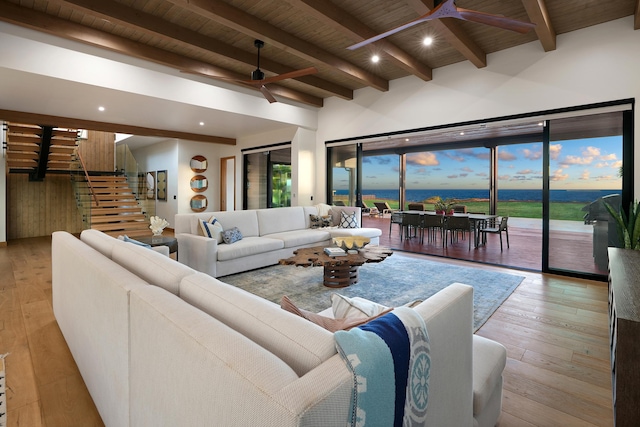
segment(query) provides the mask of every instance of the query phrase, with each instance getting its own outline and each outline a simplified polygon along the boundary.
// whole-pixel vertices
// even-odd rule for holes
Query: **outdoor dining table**
[[[474,247],[477,248],[483,244],[480,241],[481,229],[488,221],[496,219],[499,215],[489,214],[459,213],[445,214],[432,211],[405,210],[398,212],[402,214],[407,213],[407,214],[430,215],[439,215],[444,217],[445,223],[448,217],[465,217],[474,223],[472,227],[474,234]]]

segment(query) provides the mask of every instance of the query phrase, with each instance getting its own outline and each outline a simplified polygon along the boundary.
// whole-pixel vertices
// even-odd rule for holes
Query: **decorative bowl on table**
[[[343,237],[335,237],[332,239],[334,244],[338,247],[346,251],[351,250],[358,250],[370,243],[370,238],[361,236],[345,236]]]

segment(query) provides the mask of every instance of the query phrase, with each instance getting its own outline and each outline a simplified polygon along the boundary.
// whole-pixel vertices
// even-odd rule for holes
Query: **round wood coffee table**
[[[366,246],[358,251],[358,253],[341,256],[329,256],[324,251],[324,247],[318,247],[302,248],[295,251],[293,256],[289,258],[280,260],[279,263],[285,265],[292,265],[305,267],[316,266],[320,266],[324,267],[323,285],[328,287],[335,288],[340,288],[349,286],[358,282],[358,268],[365,263],[370,262],[381,262],[393,253],[389,248],[378,246]]]

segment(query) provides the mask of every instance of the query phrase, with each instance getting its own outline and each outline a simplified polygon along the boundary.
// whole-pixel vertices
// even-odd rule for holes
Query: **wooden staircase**
[[[125,176],[90,176],[94,196],[91,202],[91,228],[102,231],[115,237],[125,234],[130,237],[149,236],[153,233],[149,228],[149,223],[138,204],[135,195],[129,186]]]
[[[31,181],[42,181],[47,173],[68,173],[73,153],[77,144],[77,130],[58,128],[50,126],[15,123],[7,123],[7,165],[11,173],[28,173]]]

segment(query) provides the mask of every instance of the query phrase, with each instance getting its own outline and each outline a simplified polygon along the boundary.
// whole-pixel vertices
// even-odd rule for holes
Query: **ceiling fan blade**
[[[394,28],[386,32],[370,38],[363,41],[347,47],[348,50],[354,50],[384,38],[411,27],[423,22],[433,19],[432,13],[435,9],[434,8],[431,12],[416,19],[400,26]]]
[[[475,22],[492,26],[520,33],[524,34],[535,28],[535,24],[501,16],[466,9],[458,8],[458,11],[460,15],[460,19]]]
[[[274,103],[278,101],[275,98],[267,88],[265,85],[261,85],[260,88],[260,90],[264,97],[267,99],[269,103]]]
[[[298,70],[266,78],[260,81],[260,82],[264,84],[279,81],[286,79],[295,78],[317,73],[317,69],[314,67],[310,67]]]

